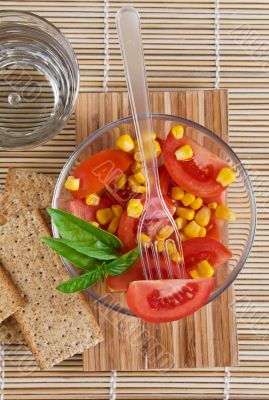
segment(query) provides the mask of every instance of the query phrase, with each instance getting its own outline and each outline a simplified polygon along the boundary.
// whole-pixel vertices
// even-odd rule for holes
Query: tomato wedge
[[[166,169],[165,165],[163,165],[159,168],[158,173],[159,171],[159,180],[162,194],[165,195],[169,195],[172,184],[172,179]]]
[[[164,157],[164,162],[168,172],[174,181],[185,190],[203,198],[217,196],[226,189],[216,182],[216,178],[221,168],[222,168],[228,165],[215,155],[186,136],[181,139],[176,139],[172,133],[169,133],[165,142],[163,155]],[[194,155],[192,159],[184,161],[180,161],[176,159],[175,152],[177,149],[187,144],[191,146]]]
[[[217,241],[221,241],[222,237],[223,221],[213,216],[210,221],[206,228],[207,231],[206,236],[207,238],[211,238],[217,240]]]
[[[113,202],[109,199],[105,197],[101,197],[100,201],[98,206],[90,206],[86,205],[84,199],[77,199],[71,200],[68,204],[68,209],[70,213],[78,217],[87,221],[95,221],[96,219],[96,211],[99,209],[104,208],[108,208],[112,206]]]
[[[89,157],[80,163],[73,173],[75,177],[80,179],[80,189],[72,193],[75,198],[84,198],[89,194],[97,192],[117,179],[124,172],[129,168],[132,162],[132,157],[125,152],[115,149],[107,149],[99,152]]]
[[[192,269],[196,267],[199,262],[206,259],[212,266],[217,267],[226,262],[231,258],[232,254],[226,246],[220,242],[214,239],[205,237],[206,238],[194,238],[186,240],[182,244],[182,248],[184,256],[185,266],[187,271]]]
[[[206,279],[186,279],[182,280],[178,279],[135,281],[130,284],[126,295],[129,308],[133,313],[145,321],[157,323],[175,321],[187,316],[193,313],[204,305],[214,288],[214,278],[208,278]]]

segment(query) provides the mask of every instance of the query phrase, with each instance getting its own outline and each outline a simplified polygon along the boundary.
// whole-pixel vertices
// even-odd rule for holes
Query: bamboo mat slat
[[[251,400],[268,399],[269,357],[267,351],[269,343],[269,325],[267,316],[269,308],[268,253],[268,144],[269,138],[268,127],[269,91],[268,56],[269,20],[268,0],[180,0],[146,0],[131,2],[142,11],[143,35],[146,45],[146,62],[150,77],[150,85],[153,90],[182,88],[229,88],[230,110],[230,142],[249,170],[255,188],[258,210],[258,224],[256,240],[251,254],[246,265],[235,284],[240,367],[223,369],[191,369],[174,372],[170,371],[165,375],[154,373],[117,373],[118,388],[116,388],[117,399],[216,399]],[[34,12],[47,18],[61,28],[69,38],[77,53],[82,74],[81,92],[102,91],[104,87],[109,90],[125,91],[122,66],[116,40],[113,17],[117,8],[127,3],[122,1],[60,0],[35,0],[17,1],[3,0],[0,9],[21,9]],[[82,373],[82,357],[67,362],[55,372],[36,373],[27,378],[27,368],[22,368],[29,355],[20,345],[4,349],[4,357],[0,357],[0,364],[5,371],[4,388],[4,400],[53,399],[111,399],[113,395],[113,374]],[[46,156],[39,170],[57,174],[74,146],[74,119],[60,136],[46,145]],[[19,165],[27,165],[35,170],[42,152],[42,148],[27,153],[27,157],[16,152],[7,156],[0,152],[0,176],[2,184],[8,166],[17,161]],[[104,17],[105,3],[108,10],[109,34],[107,52],[108,60],[105,64],[105,45],[104,41],[105,23]],[[76,393],[79,378],[88,381],[88,386]],[[180,382],[185,379],[185,388],[170,388],[171,381]],[[68,142],[68,148],[62,153],[60,141],[65,138]],[[105,86],[104,77],[109,71],[109,79]],[[144,390],[144,379],[148,379],[148,388]],[[215,46],[219,42],[219,61]],[[103,388],[99,387],[100,379],[104,379]],[[53,152],[53,146],[58,146],[59,150]],[[214,12],[219,4],[219,14]],[[220,73],[217,80],[217,65]],[[164,389],[158,389],[162,382]],[[46,383],[40,381],[41,375]]]

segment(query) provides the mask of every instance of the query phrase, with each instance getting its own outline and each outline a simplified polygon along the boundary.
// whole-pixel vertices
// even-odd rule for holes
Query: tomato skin
[[[129,286],[126,297],[128,306],[133,313],[145,321],[157,323],[175,321],[193,313],[204,305],[209,297],[214,288],[214,278],[208,278],[206,279],[178,279],[156,280],[148,280],[132,282]],[[188,298],[185,292],[190,290],[193,295],[193,298]]]
[[[128,210],[125,210],[122,215],[120,221],[118,231],[118,236],[123,243],[126,250],[130,250],[136,247],[137,246],[136,237],[136,233],[139,219],[128,216],[127,211]]]
[[[100,201],[98,206],[87,206],[84,199],[74,199],[68,202],[68,209],[71,214],[87,221],[91,222],[96,220],[96,212],[98,209],[111,207],[113,203],[109,198],[105,197],[101,197]]]
[[[228,248],[224,244],[214,239],[205,237],[203,238],[194,238],[186,240],[182,244],[182,248],[184,257],[185,265],[187,271],[195,268],[200,261],[207,259],[210,264],[215,268],[221,265],[229,260],[232,256],[232,254]]]
[[[217,241],[221,241],[222,237],[223,221],[213,216],[213,217],[209,223],[206,228],[207,232],[206,235],[207,238],[211,238],[217,240]]]
[[[166,168],[169,174],[174,181],[185,190],[203,198],[217,196],[226,189],[216,182],[216,178],[221,168],[222,168],[228,165],[226,163],[212,153],[198,144],[188,137],[184,137],[181,139],[176,139],[172,133],[169,133],[165,142],[163,155]],[[175,151],[186,144],[189,144],[193,150],[194,156],[191,160],[182,161],[176,160]]]
[[[165,195],[169,195],[172,184],[172,179],[169,174],[164,164],[163,166],[159,167],[159,180],[162,194]]]
[[[97,192],[104,188],[107,185],[114,181],[124,172],[129,168],[132,162],[132,157],[124,151],[115,149],[107,149],[92,155],[80,163],[73,173],[73,176],[80,179],[80,190],[72,192],[72,193],[75,198],[83,198],[90,194]]]

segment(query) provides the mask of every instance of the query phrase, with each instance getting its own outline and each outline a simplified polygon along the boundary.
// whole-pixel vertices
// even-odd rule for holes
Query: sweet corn
[[[171,258],[171,260],[175,262],[179,262],[181,258],[180,255],[180,254],[176,249],[174,245],[170,242],[169,242],[167,246],[169,254],[170,254]]]
[[[129,134],[126,134],[119,136],[116,141],[116,145],[122,150],[125,152],[129,152],[133,150],[134,148],[134,142],[130,135]]]
[[[127,212],[128,216],[135,218],[139,218],[142,213],[143,210],[143,206],[140,200],[138,199],[131,199],[128,204],[127,208]]]
[[[177,207],[176,211],[176,215],[185,219],[189,221],[193,219],[195,214],[194,210],[190,209],[191,208]]]
[[[96,221],[91,221],[90,223],[95,226],[98,227],[101,225]]]
[[[115,234],[117,231],[119,224],[120,218],[118,217],[113,217],[107,229],[109,233]]]
[[[195,220],[199,225],[203,227],[208,225],[209,222],[211,217],[211,211],[208,207],[204,206],[200,209],[200,210],[196,212],[195,216]]]
[[[190,271],[189,270],[189,274],[193,279],[197,279],[200,278],[200,277],[197,270],[195,269]]]
[[[127,182],[127,178],[126,174],[122,174],[119,178],[115,183],[115,187],[120,190],[125,188],[126,182]]]
[[[192,149],[190,145],[185,145],[176,150],[175,155],[178,161],[179,160],[188,160],[192,158],[193,157],[193,153]]]
[[[184,127],[181,125],[178,125],[174,126],[171,130],[172,133],[176,139],[181,139],[183,137],[184,133]]]
[[[145,182],[145,177],[143,173],[142,172],[138,172],[133,175],[137,182],[141,183],[139,184],[144,184]]]
[[[174,200],[181,200],[184,196],[184,191],[181,187],[177,186],[176,187],[172,187],[171,194],[171,198]]]
[[[219,204],[216,209],[216,210],[215,214],[217,218],[222,219],[229,222],[235,221],[236,219],[234,212],[226,206],[222,204]]]
[[[161,239],[157,240],[157,248],[158,252],[163,252],[165,243],[165,240]]]
[[[96,218],[99,224],[100,223],[101,225],[105,225],[109,223],[113,218],[113,213],[111,209],[112,208],[105,208],[97,210],[96,214]]]
[[[207,231],[205,227],[202,227],[200,228],[199,237],[205,237],[207,233]]]
[[[90,206],[98,206],[100,202],[100,196],[98,194],[94,193],[89,195],[85,197],[85,203]]]
[[[142,194],[146,193],[146,187],[141,185],[134,185],[130,187],[132,188],[131,189],[133,193],[140,193]]]
[[[166,225],[162,227],[158,233],[158,238],[163,239],[168,239],[170,237],[174,230],[172,226],[170,225]]]
[[[137,172],[141,171],[142,167],[142,164],[136,161],[134,161],[132,165],[132,170],[133,174],[137,173]]]
[[[121,217],[121,216],[123,212],[123,207],[120,205],[112,205],[112,207],[111,208],[113,213],[115,217]]]
[[[129,186],[139,186],[139,183],[136,179],[134,175],[130,175],[128,178],[128,182]]]
[[[189,237],[193,237],[191,238],[198,237],[199,237],[200,233],[200,229],[201,229],[200,225],[199,225],[194,221],[190,221],[184,228],[184,233]]]
[[[212,202],[207,205],[209,209],[217,210],[216,209],[218,205],[217,202]]]
[[[179,234],[181,241],[183,241],[187,239],[187,237],[183,232],[179,232]]]
[[[182,201],[182,202],[184,206],[188,206],[192,204],[195,200],[195,195],[191,193],[185,193],[185,194],[181,201]]]
[[[69,176],[65,182],[65,188],[71,191],[78,191],[80,186],[80,179],[73,176]]]
[[[222,185],[224,187],[228,186],[230,184],[234,181],[235,177],[235,174],[233,170],[227,167],[225,167],[221,169],[216,179],[216,181]]]
[[[155,132],[150,133],[152,134],[152,137],[154,141],[157,137],[157,133]]]
[[[141,155],[139,151],[138,151],[134,153],[134,157],[135,161],[140,162],[142,161]]]
[[[196,211],[197,210],[203,205],[203,202],[202,198],[199,197],[198,196],[190,206],[192,209]]]
[[[154,140],[154,144],[155,152],[156,156],[158,157],[162,152],[160,144],[157,140]]]
[[[145,233],[141,233],[140,235],[140,239],[142,246],[145,246],[146,244],[151,242],[151,238],[146,234]]]
[[[186,219],[182,218],[183,217],[179,217],[175,219],[175,223],[178,229],[179,230],[183,229],[187,223]]]
[[[134,140],[134,146],[133,150],[134,152],[138,152],[139,151],[139,147],[138,142],[137,140]]]
[[[214,269],[212,265],[206,260],[202,260],[202,261],[198,263],[197,270],[198,273],[201,278],[209,278],[213,276],[214,274]]]

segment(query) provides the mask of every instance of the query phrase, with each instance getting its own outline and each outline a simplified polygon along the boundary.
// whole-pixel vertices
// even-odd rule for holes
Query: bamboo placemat
[[[29,399],[116,399],[135,399],[251,399],[256,400],[269,398],[269,318],[268,228],[269,134],[268,130],[269,122],[268,26],[269,10],[268,0],[181,0],[153,0],[122,1],[108,0],[35,0],[17,1],[3,0],[0,9],[20,9],[35,12],[56,24],[69,38],[77,53],[81,70],[81,91],[126,90],[114,24],[115,11],[124,4],[131,3],[141,11],[143,34],[146,45],[146,63],[152,89],[229,88],[230,108],[230,143],[249,170],[256,196],[258,215],[258,228],[252,252],[235,285],[240,368],[196,369],[182,370],[165,374],[153,373],[82,373],[82,357],[78,356],[58,367],[52,372],[28,374],[35,366],[31,356],[22,346],[10,346],[1,350],[0,389],[4,388],[4,399],[12,400]],[[0,176],[2,184],[8,166],[14,164],[57,174],[63,163],[75,146],[74,135],[74,118],[65,130],[55,139],[43,147],[31,152],[19,153],[0,153]],[[38,167],[42,155],[42,165]]]

